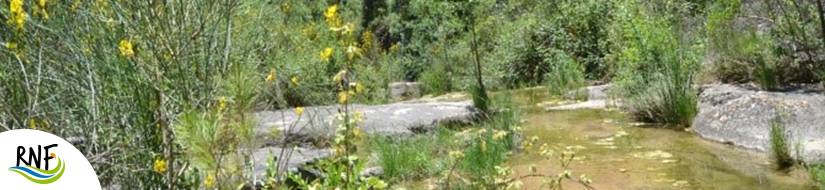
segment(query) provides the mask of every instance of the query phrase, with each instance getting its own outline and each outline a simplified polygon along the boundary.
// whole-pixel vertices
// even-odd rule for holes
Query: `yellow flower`
[[[159,158],[154,161],[154,165],[153,170],[156,172],[161,173],[166,171],[166,161],[163,159]]]
[[[49,18],[48,14],[46,10],[46,0],[38,0],[37,6],[35,6],[35,9],[34,14],[37,15],[41,15],[44,19],[48,19]]]
[[[346,70],[340,70],[333,78],[333,82],[339,84],[343,81],[346,76],[347,72]]]
[[[359,93],[363,92],[364,88],[364,87],[360,82],[356,82],[355,87],[355,92]]]
[[[506,136],[509,133],[506,131],[501,130],[503,131],[497,131],[493,134],[492,138],[494,139],[492,140],[499,140]]]
[[[354,120],[355,118],[355,121],[360,123],[361,122],[362,122],[365,117],[364,116],[360,110],[356,110],[354,116],[355,114]]]
[[[487,129],[481,129],[477,131],[478,136],[479,135],[482,135],[486,133],[487,131]]]
[[[348,100],[348,95],[350,95],[346,92],[344,91],[342,91],[338,93],[338,99],[339,103],[343,104],[347,102]]]
[[[321,60],[324,62],[329,62],[330,58],[331,58],[333,53],[333,49],[328,47],[329,48],[325,48],[320,54]]]
[[[227,102],[227,98],[223,96],[221,96],[220,98],[219,96],[218,103],[218,111],[222,111],[226,108]]]
[[[371,46],[373,41],[374,35],[371,31],[367,30],[362,35],[362,48],[365,49],[369,49],[369,48],[373,46]]]
[[[12,42],[7,42],[6,45],[7,48],[12,50],[16,49],[18,45],[16,44],[18,43]]]
[[[204,184],[208,187],[212,187],[214,184],[214,175],[210,173],[211,174],[208,174],[204,182]]]
[[[315,27],[314,23],[311,23],[304,27],[301,32],[303,35],[311,40],[313,40],[315,39],[317,35],[315,33]]]
[[[454,159],[459,159],[464,157],[464,153],[460,151],[450,151],[449,154],[450,157]]]
[[[297,77],[296,76],[292,76],[291,78],[291,82],[295,85],[299,85],[299,81]]]
[[[133,49],[133,45],[131,41],[125,39],[120,41],[119,46],[118,48],[122,56],[129,57],[129,56],[133,56],[135,53]]]
[[[329,7],[324,13],[325,18],[329,25],[333,27],[337,27],[338,23],[337,14],[338,9],[338,5],[337,4]]]
[[[359,128],[354,128],[353,130],[352,128],[352,133],[354,137],[358,138],[363,136],[363,131]]]
[[[480,146],[482,152],[486,152],[487,150],[487,145],[486,141],[482,140]]]
[[[21,0],[11,0],[9,8],[10,12],[10,16],[8,22],[10,24],[16,25],[17,30],[18,29],[22,29],[24,24],[24,20],[26,16],[26,14],[23,9],[23,1]]]
[[[71,8],[72,12],[75,12],[80,5],[81,5],[82,1],[80,0],[74,0],[76,1],[72,4]]]
[[[282,3],[280,7],[281,11],[282,11],[288,15],[291,11],[292,7],[291,8],[290,4],[286,3]]]
[[[400,44],[398,43],[393,44],[390,48],[390,50],[394,52],[394,51],[398,51],[400,48]]]
[[[10,3],[10,11],[11,13],[15,13],[22,12],[23,2],[22,0],[12,0]]]
[[[268,76],[267,75],[266,81],[270,83],[274,83],[276,79],[276,71],[275,69],[271,69]]]
[[[303,107],[296,107],[295,109],[295,113],[299,116],[300,116],[302,115],[304,111]]]

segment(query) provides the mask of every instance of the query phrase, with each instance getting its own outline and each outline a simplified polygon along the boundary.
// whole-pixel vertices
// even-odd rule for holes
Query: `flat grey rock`
[[[588,109],[603,109],[607,107],[607,100],[589,100],[587,101],[573,104],[550,107],[544,109],[549,111],[552,110],[567,110]]]
[[[254,151],[252,156],[254,160],[254,176],[258,182],[265,181],[268,161],[278,158],[281,171],[297,172],[315,177],[324,177],[323,173],[303,167],[318,160],[332,156],[332,150],[325,148],[311,148],[311,142],[317,140],[331,140],[335,131],[341,120],[337,118],[343,111],[339,106],[318,106],[304,108],[304,113],[300,116],[292,109],[254,113],[258,123],[254,129],[255,139],[264,147]],[[383,136],[404,137],[433,130],[441,123],[467,123],[474,122],[478,114],[470,101],[457,102],[396,103],[383,105],[351,105],[347,110],[352,117],[357,109],[363,116],[363,120],[360,125],[361,130],[366,134]],[[362,175],[369,176],[380,175],[384,171],[380,168],[370,168],[362,172]],[[300,146],[293,149],[280,148],[292,146]],[[285,139],[292,143],[284,146]]]
[[[461,102],[439,102],[417,103],[397,103],[382,105],[351,105],[348,111],[353,114],[357,109],[363,114],[364,118],[360,126],[361,130],[369,135],[392,136],[407,136],[420,132],[426,132],[435,129],[439,123],[471,123],[479,114],[470,101]],[[259,112],[255,114],[258,123],[254,130],[256,137],[265,144],[276,145],[283,138],[292,138],[300,142],[306,142],[319,139],[331,138],[341,120],[336,118],[342,110],[337,106],[319,106],[317,107],[306,107],[302,116],[298,116],[293,109],[274,111]],[[280,131],[281,135],[272,135],[274,131]]]
[[[776,117],[781,115],[790,144],[791,153],[797,152],[794,147],[801,147],[801,159],[808,163],[825,163],[825,98],[822,94],[809,91],[781,92],[771,92],[759,91],[747,86],[721,85],[708,85],[702,87],[698,105],[699,111],[693,122],[693,129],[700,137],[719,142],[728,143],[745,148],[766,151],[770,151],[769,136],[772,120]]]
[[[607,107],[609,103],[616,103],[610,101],[608,96],[608,92],[612,86],[612,84],[603,84],[605,85],[590,86],[571,91],[566,95],[566,98],[571,99],[576,99],[577,94],[587,92],[587,101],[573,104],[557,106],[549,107],[544,109],[548,111],[555,110],[566,110],[589,109],[603,109]]]

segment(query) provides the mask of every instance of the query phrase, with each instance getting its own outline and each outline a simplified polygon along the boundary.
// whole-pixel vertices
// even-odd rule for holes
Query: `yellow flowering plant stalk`
[[[22,0],[12,0],[10,1],[9,10],[10,16],[7,22],[11,25],[15,26],[16,29],[21,30],[23,29],[25,21],[27,15],[23,8],[23,4],[24,4]]]
[[[352,97],[358,96],[359,92],[363,91],[363,86],[358,82],[355,65],[361,54],[360,46],[352,45],[357,43],[351,34],[356,29],[352,23],[343,24],[338,17],[338,5],[331,5],[324,13],[327,22],[335,37],[341,42],[339,47],[327,47],[320,52],[321,62],[332,62],[341,68],[339,72],[331,77],[337,92],[337,101],[340,107],[339,112],[336,117],[338,122],[332,146],[335,150],[332,158],[327,159],[318,163],[314,166],[328,174],[326,179],[307,182],[297,175],[289,175],[302,189],[343,189],[347,190],[364,189],[385,189],[388,185],[377,177],[362,177],[360,173],[365,168],[365,162],[355,155],[356,148],[356,141],[364,138],[364,133],[360,130],[359,126],[365,116],[358,110],[352,110],[350,106]],[[334,59],[333,49],[343,49],[347,59]],[[297,113],[302,113],[304,108],[296,109]]]

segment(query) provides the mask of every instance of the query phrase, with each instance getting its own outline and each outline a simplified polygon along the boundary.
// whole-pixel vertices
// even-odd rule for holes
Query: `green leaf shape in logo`
[[[64,165],[62,159],[58,158],[58,165],[54,168],[50,170],[43,170],[33,167],[29,165],[25,166],[27,167],[46,174],[54,174],[59,171],[61,172],[51,178],[43,179],[35,179],[27,175],[20,171],[16,170],[10,170],[18,173],[26,178],[31,181],[40,184],[49,184],[54,182],[58,180],[63,174],[65,170],[65,163]]]

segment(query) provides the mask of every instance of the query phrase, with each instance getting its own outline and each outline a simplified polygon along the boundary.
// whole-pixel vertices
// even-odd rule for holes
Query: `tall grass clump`
[[[785,131],[784,123],[782,123],[781,117],[778,116],[771,119],[770,139],[770,145],[772,154],[772,158],[774,159],[777,169],[782,170],[788,169],[794,165],[794,160],[791,156],[789,143]]]
[[[586,85],[585,74],[584,69],[581,64],[574,59],[565,54],[563,51],[557,50],[548,50],[551,52],[545,53],[552,55],[544,59],[546,62],[550,62],[550,71],[545,74],[545,80],[551,95],[561,96],[566,95],[569,91],[577,89]]]
[[[451,156],[454,157],[453,168],[449,171],[469,179],[476,184],[462,184],[465,185],[470,185],[474,188],[489,187],[494,187],[497,185],[495,179],[499,174],[499,170],[506,159],[507,154],[516,147],[514,140],[517,134],[516,125],[519,121],[518,115],[518,111],[514,109],[511,97],[506,95],[493,96],[492,108],[498,110],[491,114],[487,121],[477,128],[469,131],[469,137],[465,138],[466,142],[462,147],[463,150],[450,152]],[[459,186],[463,185],[459,182]]]
[[[239,3],[232,1],[74,1],[25,1],[15,0],[21,7],[0,6],[3,21],[12,17],[32,15],[12,22],[0,24],[1,41],[6,45],[0,52],[2,74],[0,98],[5,109],[0,118],[4,130],[27,128],[39,129],[64,137],[76,137],[83,140],[75,144],[83,152],[97,172],[104,187],[115,185],[126,188],[143,189],[188,189],[204,181],[191,178],[195,173],[183,167],[187,161],[181,158],[184,154],[175,143],[173,128],[179,114],[191,110],[202,110],[212,107],[225,90],[222,82],[235,65],[246,63],[237,52],[245,52],[250,49],[233,49],[232,16]],[[245,76],[261,75],[256,72],[245,72]],[[4,10],[13,10],[13,15]]]
[[[664,3],[668,6],[638,1],[627,1],[617,12],[618,22],[612,34],[617,54],[613,55],[613,60],[617,64],[618,72],[614,80],[618,86],[618,92],[626,101],[626,106],[636,118],[646,121],[684,126],[689,126],[693,117],[697,111],[697,93],[692,84],[699,66],[699,50],[700,44],[693,44],[678,30],[681,26],[679,20],[673,14],[653,12],[653,8],[678,7],[679,3]]]
[[[434,175],[447,168],[448,160],[442,153],[451,147],[455,147],[452,137],[453,133],[444,127],[439,127],[434,136],[421,135],[399,140],[387,138],[380,138],[371,140],[371,146],[378,156],[378,162],[384,171],[383,176],[395,182],[422,179]]]
[[[431,68],[423,72],[421,80],[423,84],[423,88],[424,92],[428,94],[439,95],[447,93],[454,90],[453,84],[450,77],[450,74],[447,67],[443,64],[434,64]]]
[[[812,178],[819,188],[820,189],[825,189],[825,165],[812,165],[814,166],[809,166],[808,169]]]

